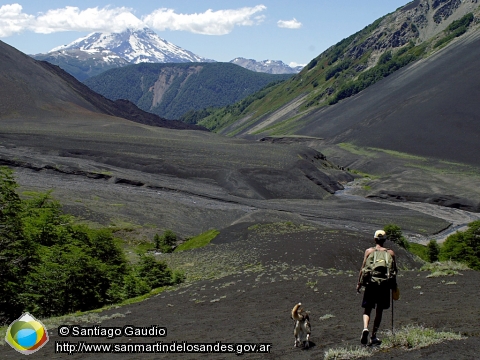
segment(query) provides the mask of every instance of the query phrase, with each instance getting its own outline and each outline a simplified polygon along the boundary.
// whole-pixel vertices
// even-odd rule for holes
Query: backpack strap
[[[386,254],[385,259],[387,271],[387,278],[390,278],[390,266],[389,262],[390,254],[388,253],[388,249],[384,250]]]

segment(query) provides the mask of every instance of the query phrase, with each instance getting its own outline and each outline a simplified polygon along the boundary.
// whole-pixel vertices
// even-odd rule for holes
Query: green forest
[[[165,263],[156,260],[153,256],[143,254],[135,265],[128,262],[119,242],[113,235],[111,229],[94,229],[76,222],[74,217],[63,213],[59,202],[54,200],[48,192],[35,194],[26,199],[22,199],[17,192],[18,186],[10,169],[4,167],[0,169],[0,289],[0,323],[5,323],[19,317],[26,310],[35,316],[47,317],[100,308],[105,305],[118,303],[125,299],[149,293],[152,289],[181,282],[184,278],[182,274],[171,271]]]
[[[169,64],[148,64],[144,63],[110,70],[84,81],[85,84],[95,91],[112,100],[121,99],[126,99],[134,103],[143,110],[154,113],[164,118],[171,119],[179,119],[189,111],[210,108],[218,108],[232,104],[263,88],[269,83],[282,81],[290,78],[292,74],[276,75],[251,71],[230,63],[191,63]],[[161,75],[169,85],[158,103],[154,104],[154,93],[152,89]]]

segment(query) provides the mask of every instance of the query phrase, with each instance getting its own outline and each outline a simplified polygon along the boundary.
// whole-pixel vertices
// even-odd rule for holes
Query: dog
[[[291,312],[291,318],[295,321],[294,330],[294,334],[295,340],[294,347],[299,347],[302,342],[302,338],[306,338],[303,342],[304,348],[309,348],[310,342],[311,327],[308,313],[304,311],[301,307],[301,303],[297,303],[293,308]]]

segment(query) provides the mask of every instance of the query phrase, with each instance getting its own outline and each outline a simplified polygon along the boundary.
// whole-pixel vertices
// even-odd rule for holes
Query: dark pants
[[[391,289],[388,284],[381,285],[375,284],[377,283],[373,283],[366,286],[363,298],[362,305],[363,308],[376,308],[377,305],[379,309],[388,309],[390,306],[390,293]]]

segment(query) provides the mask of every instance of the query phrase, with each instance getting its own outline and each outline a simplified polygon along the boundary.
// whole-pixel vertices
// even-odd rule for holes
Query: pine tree
[[[440,248],[436,240],[430,240],[430,241],[427,246],[427,255],[430,262],[434,262],[438,261],[439,258]]]

